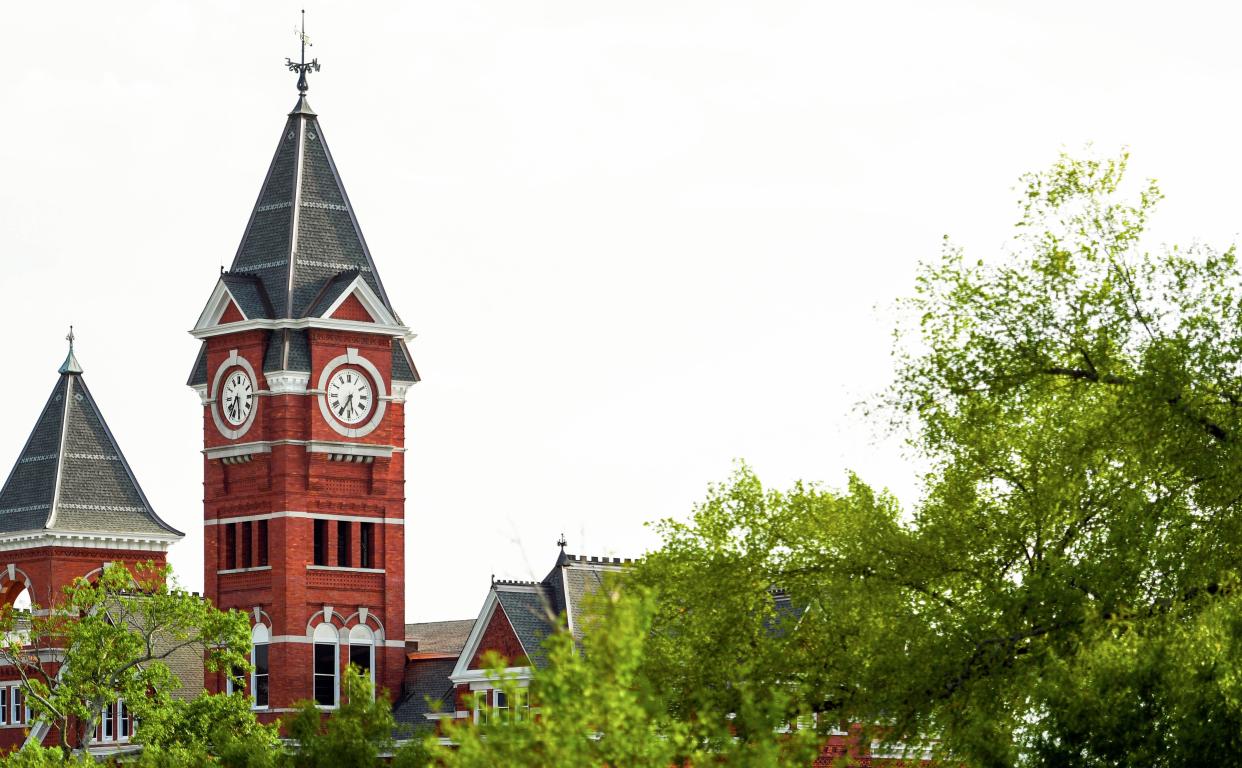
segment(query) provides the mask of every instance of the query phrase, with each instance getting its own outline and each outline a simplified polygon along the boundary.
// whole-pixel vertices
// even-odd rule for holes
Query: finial
[[[69,348],[67,356],[64,362],[58,371],[61,375],[70,374],[79,374],[83,373],[83,369],[76,359],[74,352],[74,343],[76,338],[72,324],[65,338],[69,343]]]
[[[557,542],[557,545],[563,553],[567,545],[567,541],[564,534],[562,532]]]
[[[299,72],[297,87],[301,95],[305,96],[308,90],[306,75],[307,71],[320,71],[320,66],[316,58],[307,63],[305,56],[306,48],[312,44],[305,32],[305,11],[304,8],[301,12],[302,21],[300,29],[295,28],[295,34],[299,37],[301,45],[301,61],[296,63],[286,57],[286,66],[292,72]]]

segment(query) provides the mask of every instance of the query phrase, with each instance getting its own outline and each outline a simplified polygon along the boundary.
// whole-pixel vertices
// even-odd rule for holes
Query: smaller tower
[[[92,574],[110,561],[165,563],[166,551],[184,535],[160,518],[149,503],[86,384],[74,348],[74,334],[70,328],[68,354],[59,369],[59,377],[0,494],[0,604],[11,604],[25,592],[33,603],[52,605],[75,578]]]

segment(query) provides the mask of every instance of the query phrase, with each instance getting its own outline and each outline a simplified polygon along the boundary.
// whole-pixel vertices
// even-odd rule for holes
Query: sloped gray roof
[[[148,502],[80,373],[62,373],[0,493],[0,534],[42,530],[142,534],[179,537],[184,535],[158,517]]]
[[[431,729],[435,725],[424,716],[429,713],[437,711],[451,713],[454,706],[453,687],[450,677],[457,659],[451,658],[412,659],[406,662],[404,695],[394,706],[394,715],[398,725],[398,735],[408,735],[409,731]]]
[[[498,582],[495,586],[498,600],[532,665],[543,666],[546,660],[542,641],[556,630],[557,615],[552,608],[551,597],[546,586],[540,585],[536,591],[515,588]]]
[[[306,110],[296,110],[287,118],[275,153],[229,273],[255,276],[263,285],[275,318],[303,318],[326,283],[342,272],[358,271],[391,312],[392,309],[324,137],[318,116]]]
[[[405,641],[417,643],[416,652],[458,654],[462,650],[475,623],[473,619],[405,624]]]
[[[235,299],[242,313],[249,319],[270,319],[273,314],[273,309],[262,282],[256,275],[244,273],[223,273],[221,278]]]

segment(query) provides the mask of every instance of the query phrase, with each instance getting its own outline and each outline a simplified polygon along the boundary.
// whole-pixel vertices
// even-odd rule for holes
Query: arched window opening
[[[269,656],[270,632],[264,624],[256,624],[252,631],[252,640],[250,689],[253,708],[266,708],[268,704]]]
[[[313,659],[314,697],[317,704],[323,707],[335,707],[339,702],[339,636],[336,628],[327,622],[316,626],[313,637]]]
[[[357,625],[350,629],[349,638],[349,663],[363,672],[370,681],[373,698],[375,693],[375,640],[373,631],[366,625]]]
[[[15,610],[26,611],[30,611],[32,606],[30,590],[23,585],[20,591],[12,597],[11,604]]]

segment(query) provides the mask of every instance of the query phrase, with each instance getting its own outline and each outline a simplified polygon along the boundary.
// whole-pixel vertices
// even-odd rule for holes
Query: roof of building
[[[450,654],[455,658],[464,646],[475,621],[469,619],[405,624],[405,638],[407,645],[412,642],[417,644],[412,650],[422,653]]]
[[[405,671],[404,696],[394,704],[394,716],[398,724],[398,730],[424,730],[434,726],[425,716],[437,712],[452,712],[454,705],[454,687],[450,679],[456,660],[454,655],[438,658],[407,660]]]
[[[296,109],[288,115],[276,150],[229,273],[251,275],[259,279],[271,304],[272,318],[298,318],[306,316],[314,300],[340,272],[357,271],[394,314],[324,136],[319,117],[307,108]]]
[[[0,534],[46,530],[140,535],[171,539],[184,535],[156,515],[86,385],[72,346],[45,406],[0,493]]]

